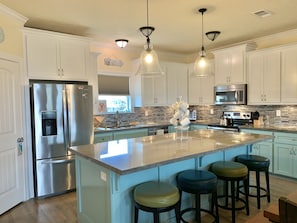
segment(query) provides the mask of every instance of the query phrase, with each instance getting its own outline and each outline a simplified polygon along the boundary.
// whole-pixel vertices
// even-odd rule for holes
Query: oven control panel
[[[251,112],[223,112],[224,118],[231,119],[247,120],[252,118]]]

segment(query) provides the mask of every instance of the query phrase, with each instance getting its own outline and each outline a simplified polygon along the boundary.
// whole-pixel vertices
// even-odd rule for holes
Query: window
[[[131,97],[128,95],[99,95],[98,100],[99,98],[99,112],[106,113],[113,113],[117,111],[122,113],[127,112],[132,112],[131,105]]]
[[[98,98],[99,102],[99,112],[102,113],[114,113],[118,111],[119,112],[123,113],[132,112],[131,99],[131,97],[129,91],[129,77],[127,76],[121,76],[103,75],[99,75],[98,78],[98,82],[99,94]]]

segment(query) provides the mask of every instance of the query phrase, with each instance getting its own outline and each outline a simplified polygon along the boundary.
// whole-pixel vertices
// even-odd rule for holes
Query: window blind
[[[98,80],[99,96],[100,94],[105,95],[129,95],[129,77],[125,76],[117,76],[103,75],[99,75]]]

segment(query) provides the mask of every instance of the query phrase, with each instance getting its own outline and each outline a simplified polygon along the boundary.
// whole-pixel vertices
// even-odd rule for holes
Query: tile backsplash
[[[297,105],[290,105],[286,106],[280,105],[264,105],[258,106],[240,105],[217,106],[212,105],[208,106],[190,106],[190,110],[197,109],[197,120],[203,120],[211,122],[218,122],[221,115],[223,111],[258,111],[263,117],[267,124],[268,121],[270,125],[284,124],[297,125]],[[120,114],[120,125],[126,125],[132,122],[138,122],[142,123],[153,122],[168,122],[173,115],[174,111],[170,106],[162,106],[158,107],[147,107],[135,108],[133,113],[124,114]],[[105,118],[102,125],[107,126],[114,126],[116,121],[114,114],[109,114],[105,115],[101,115]],[[280,112],[280,116],[276,115],[278,109]],[[213,114],[210,113],[211,109],[213,109]]]

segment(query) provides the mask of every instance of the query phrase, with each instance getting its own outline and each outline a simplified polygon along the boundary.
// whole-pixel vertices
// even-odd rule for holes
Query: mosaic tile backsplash
[[[276,105],[254,106],[245,105],[235,106],[216,106],[213,105],[209,106],[190,106],[190,110],[196,109],[197,113],[197,120],[201,120],[208,121],[214,123],[218,123],[221,115],[223,111],[246,111],[251,112],[258,111],[263,118],[266,124],[275,125],[284,124],[293,125],[297,125],[297,105],[287,106]],[[149,107],[135,108],[134,113],[122,114],[119,115],[120,123],[121,126],[128,125],[132,122],[146,123],[151,122],[158,122],[156,123],[169,122],[174,113],[173,109],[169,106],[161,106],[159,107]],[[104,116],[104,120],[101,126],[115,126],[116,120],[116,116],[113,114],[101,115]],[[281,116],[276,116],[276,110],[281,110]],[[213,114],[209,114],[211,109],[213,109]]]

